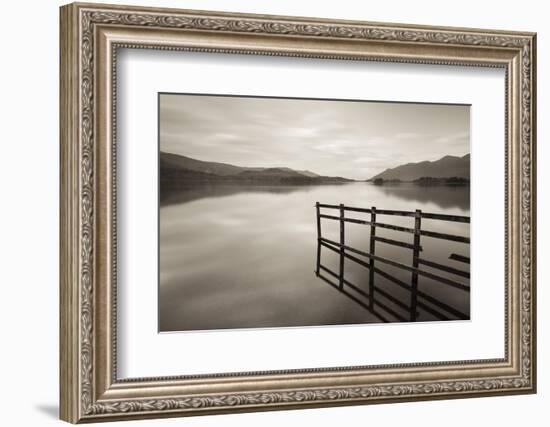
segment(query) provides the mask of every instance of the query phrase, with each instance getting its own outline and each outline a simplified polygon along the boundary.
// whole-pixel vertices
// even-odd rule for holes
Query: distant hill
[[[285,167],[272,168],[242,167],[224,163],[208,162],[170,153],[160,152],[160,174],[161,184],[171,187],[187,183],[200,183],[198,182],[217,184],[277,184],[300,185],[310,185],[353,182],[353,180],[340,177],[334,177],[322,176],[309,171],[298,171]]]
[[[438,160],[434,161],[425,161],[417,163],[410,163],[388,169],[370,179],[371,181],[383,179],[384,181],[389,180],[413,181],[428,177],[435,178],[462,178],[470,180],[470,153],[462,157],[454,156],[445,156]]]
[[[267,169],[255,170],[246,170],[239,173],[237,177],[245,179],[260,179],[264,178],[269,179],[276,178],[301,177],[301,178],[305,177],[310,178],[310,177],[288,168],[265,168]]]
[[[192,171],[223,176],[235,175],[247,170],[259,170],[262,168],[249,168],[236,166],[229,164],[214,162],[209,162],[198,160],[188,157],[170,153],[162,152],[161,150],[160,155],[161,168],[184,169]]]
[[[237,166],[230,164],[215,162],[211,162],[203,161],[180,155],[160,151],[161,163],[168,167],[183,168],[188,170],[224,176],[236,175],[245,171],[260,171],[271,168],[247,167]],[[281,166],[280,170],[295,173],[310,177],[317,177],[319,175],[307,170],[300,170],[296,171],[292,169]]]
[[[322,175],[319,175],[313,172],[306,170],[294,170],[289,168],[283,167],[282,168],[278,168],[284,171],[290,171],[300,173],[298,174],[310,177],[319,177]]]

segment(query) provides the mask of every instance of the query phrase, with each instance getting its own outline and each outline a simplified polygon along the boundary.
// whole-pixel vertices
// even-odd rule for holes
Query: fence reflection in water
[[[315,274],[321,279],[370,312],[382,322],[405,321],[414,322],[418,320],[419,310],[423,310],[440,320],[469,319],[469,315],[419,288],[419,278],[428,278],[441,284],[469,294],[470,290],[469,256],[450,252],[448,259],[461,263],[462,269],[424,258],[419,255],[424,250],[421,244],[422,236],[463,244],[469,255],[470,237],[427,230],[422,227],[422,219],[470,224],[470,217],[414,211],[382,210],[375,207],[363,208],[340,205],[321,204],[316,202],[317,234],[317,257]],[[369,251],[356,248],[346,244],[346,223],[368,226],[370,230]],[[412,250],[412,256],[410,265],[376,254],[376,242]],[[369,277],[367,286],[363,287],[346,279],[345,263],[346,259],[368,269]],[[338,221],[339,225],[339,241],[328,239],[322,235],[322,220]],[[406,302],[398,298],[388,289],[384,289],[377,284],[377,275],[384,278],[391,284],[407,291],[409,298]],[[338,254],[338,271],[333,271],[321,262],[322,247]],[[414,222],[412,228],[378,221],[377,216],[408,217]],[[405,236],[413,235],[412,242],[383,237],[376,234],[377,229],[386,229],[401,233]],[[410,273],[410,281],[404,281],[380,267],[390,266]],[[369,215],[369,220],[347,217],[345,212],[352,212]],[[338,215],[323,214],[320,210],[337,211]],[[336,282],[327,277],[325,273],[334,278]],[[432,271],[427,270],[421,266],[429,267]],[[448,274],[442,276],[440,271]]]

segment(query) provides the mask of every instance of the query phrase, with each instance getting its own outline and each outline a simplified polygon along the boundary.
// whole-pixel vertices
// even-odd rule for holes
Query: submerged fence
[[[469,315],[419,289],[419,277],[424,277],[464,292],[470,292],[470,286],[461,279],[470,279],[469,265],[471,258],[451,252],[449,259],[468,265],[467,271],[426,259],[419,255],[424,251],[420,241],[422,236],[470,245],[469,237],[427,230],[422,228],[422,219],[426,219],[460,223],[470,223],[470,217],[430,213],[420,211],[379,210],[375,206],[369,209],[339,205],[323,204],[316,202],[317,230],[317,250],[316,275],[385,322],[389,322],[387,313],[400,321],[417,321],[419,308],[442,320],[448,320],[453,317],[460,319],[469,319]],[[369,250],[365,251],[346,245],[345,223],[350,223],[364,225],[370,228]],[[376,255],[376,242],[412,250],[411,265]],[[369,277],[367,290],[345,279],[345,258],[368,269]],[[405,290],[410,293],[410,300],[405,302],[397,298],[389,291],[376,284],[376,275],[385,278],[388,282]],[[322,237],[321,219],[339,221],[339,242]],[[323,246],[339,255],[339,268],[337,273],[321,264],[321,250]],[[387,229],[413,236],[412,243],[380,236],[376,234],[377,229]],[[406,227],[378,221],[380,216],[410,217],[413,222],[413,227]],[[410,282],[406,282],[381,269],[381,265],[391,266],[410,273]],[[346,212],[370,214],[369,220],[346,217]],[[321,214],[321,209],[337,211],[338,215]],[[337,279],[335,283],[323,275],[322,271]],[[429,267],[438,273],[424,269],[420,266]],[[443,276],[438,272],[448,273],[452,277]]]

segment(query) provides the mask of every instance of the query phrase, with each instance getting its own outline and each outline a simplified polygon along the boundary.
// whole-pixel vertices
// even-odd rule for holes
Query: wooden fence
[[[469,245],[471,239],[467,237],[422,229],[422,219],[436,220],[460,223],[470,223],[470,217],[430,213],[419,211],[378,210],[375,206],[369,209],[339,205],[323,204],[316,202],[317,230],[317,250],[316,275],[357,303],[371,312],[382,321],[389,322],[386,312],[400,321],[417,321],[419,308],[442,320],[448,320],[452,318],[469,319],[469,315],[419,289],[419,277],[424,277],[464,292],[470,292],[469,284],[458,280],[470,278],[469,266],[471,258],[454,253],[450,254],[449,259],[468,265],[467,271],[426,259],[419,255],[423,250],[420,237],[424,236]],[[346,245],[346,234],[345,223],[350,223],[364,225],[370,228],[369,250],[365,251]],[[344,278],[345,277],[345,258],[369,269],[368,291]],[[408,249],[413,252],[410,265],[377,255],[376,250],[376,242]],[[406,303],[396,298],[393,294],[376,283],[376,274],[386,279],[390,283],[410,292],[410,300]],[[339,221],[339,242],[322,237],[321,219]],[[336,273],[321,263],[321,250],[323,246],[339,255],[339,269]],[[412,243],[388,238],[377,235],[377,229],[387,229],[413,235]],[[410,217],[414,222],[414,226],[409,228],[378,221],[380,216],[389,216]],[[389,265],[410,273],[410,283],[401,280],[381,269],[379,265]],[[370,214],[369,220],[346,217],[346,212]],[[452,278],[422,268],[421,266],[429,267],[433,270],[449,273]],[[337,210],[338,215],[323,214],[320,209]],[[325,272],[336,279],[336,284],[320,272]],[[393,303],[393,307],[389,304],[383,301]],[[382,296],[384,301],[377,297]]]

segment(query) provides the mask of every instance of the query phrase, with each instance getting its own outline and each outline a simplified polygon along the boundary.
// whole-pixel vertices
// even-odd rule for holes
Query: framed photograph
[[[534,33],[405,25],[73,3],[61,8],[61,319],[61,418],[71,423],[159,417],[529,393],[536,391],[535,46]]]

